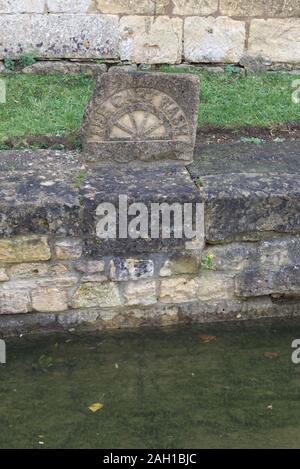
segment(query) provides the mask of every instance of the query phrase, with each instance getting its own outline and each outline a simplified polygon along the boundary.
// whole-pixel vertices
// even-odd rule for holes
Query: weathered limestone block
[[[10,279],[26,279],[31,278],[42,277],[48,275],[56,277],[68,273],[68,268],[65,264],[61,263],[52,264],[48,263],[41,262],[39,263],[29,263],[17,264],[9,267],[8,271]]]
[[[196,256],[188,255],[181,255],[179,254],[170,259],[168,259],[160,269],[160,277],[169,277],[175,275],[193,274],[197,274],[200,268],[200,264],[199,260]]]
[[[25,14],[22,15],[18,14],[13,14],[9,15],[0,15],[0,58],[3,59],[6,57],[17,56],[25,51],[27,52],[32,50],[32,34],[31,15]]]
[[[128,280],[136,280],[149,278],[154,276],[154,264],[152,260],[130,259],[114,258],[110,263],[110,278],[117,281]]]
[[[114,58],[118,58],[118,19],[116,16],[84,15],[71,15],[65,14],[63,15],[36,16],[32,18],[33,43],[35,48],[37,47],[43,57],[53,57]]]
[[[64,311],[68,309],[68,296],[66,291],[59,288],[40,288],[42,289],[32,290],[32,306],[35,311],[42,312],[59,312]]]
[[[116,64],[118,65],[113,65],[109,68],[108,72],[110,73],[121,72],[119,71],[128,72],[137,72],[138,70],[138,65],[136,64],[126,64],[122,65]]]
[[[87,261],[82,261],[77,263],[76,268],[79,272],[84,272],[82,273],[93,275],[91,274],[96,274],[104,272],[105,267],[105,263],[103,260],[97,261],[99,260],[91,260]]]
[[[209,17],[205,18],[201,17],[189,17],[185,19],[184,28],[184,56],[186,61],[193,62],[217,62],[234,63],[238,62],[243,55],[244,51],[246,34],[245,23],[242,21],[233,20],[227,17]]]
[[[171,18],[164,16],[154,18],[145,16],[125,16],[120,19],[120,57],[123,61],[127,60],[137,63],[146,63],[153,64],[168,63],[173,64],[181,62],[182,46],[182,20],[179,18]]]
[[[93,2],[92,0],[75,0],[77,1],[71,0],[47,0],[47,7],[49,13],[88,13]]]
[[[154,15],[155,11],[155,1],[151,0],[99,0],[95,0],[96,6],[100,13],[109,14],[131,14],[129,15],[137,14]]]
[[[129,282],[125,284],[124,293],[125,303],[128,305],[148,305],[157,303],[157,293],[156,282],[153,280],[142,280],[138,282]]]
[[[262,268],[259,266],[253,267],[248,269],[236,277],[235,292],[238,297],[254,297],[267,295],[282,296],[300,296],[300,265],[290,265],[277,268],[276,267]]]
[[[105,74],[99,77],[94,94],[87,108],[82,126],[82,135],[84,156],[87,162],[106,162],[110,161],[125,162],[136,160],[152,161],[161,159],[176,160],[188,162],[192,160],[195,141],[199,98],[199,82],[197,78],[191,75],[152,73],[121,73]]]
[[[275,174],[271,175],[247,173],[238,174],[219,174],[203,177],[204,189],[206,200],[206,239],[212,243],[238,240],[251,241],[262,238],[264,233],[268,232],[289,233],[299,232],[300,222],[300,197],[299,190],[300,178],[298,174],[291,173],[285,174]]]
[[[51,254],[47,239],[47,237],[43,236],[40,237],[36,236],[24,236],[15,238],[7,239],[0,239],[0,262],[5,263],[15,263],[30,262],[50,260]]]
[[[258,262],[261,266],[266,267],[270,267],[273,269],[277,267],[283,267],[289,265],[300,265],[300,240],[299,236],[292,236],[294,237],[278,238],[272,239],[270,240],[262,241],[259,250],[259,255]]]
[[[54,254],[57,259],[61,260],[65,260],[78,259],[81,257],[82,253],[82,241],[79,239],[65,239],[63,240],[59,240],[55,242],[54,249]]]
[[[192,301],[197,299],[198,290],[199,286],[199,279],[195,278],[185,277],[181,276],[181,277],[167,279],[162,279],[160,285],[160,301],[167,303],[178,303]]]
[[[198,277],[192,278],[183,276],[174,278],[161,280],[160,301],[167,303],[178,303],[197,300],[204,301],[213,301],[219,299],[223,299],[232,298],[234,291],[234,281],[232,276],[228,274],[215,272],[205,272]]]
[[[236,277],[236,292],[238,296],[245,297],[271,295],[275,295],[296,296],[300,295],[300,240],[299,236],[291,237],[278,238],[262,241],[259,246],[257,259]]]
[[[0,268],[0,282],[3,282],[9,280],[9,278],[7,274],[5,269],[4,268]]]
[[[300,61],[300,44],[299,40],[300,20],[299,18],[291,18],[287,19],[270,19],[266,20],[262,19],[255,19],[251,21],[250,33],[248,50],[248,54],[252,56],[261,56],[265,59],[277,62],[287,62],[296,63]]]
[[[203,272],[200,277],[198,281],[197,296],[198,300],[203,301],[208,301],[223,300],[232,298],[234,293],[234,279],[230,274],[217,272]]]
[[[45,10],[45,0],[0,0],[0,14],[4,14],[7,13],[11,14],[22,13],[43,13]]]
[[[215,13],[218,9],[218,0],[172,0],[172,2],[169,0],[156,0],[156,14],[161,14],[188,15],[209,15]]]
[[[106,64],[88,63],[74,63],[66,61],[42,61],[34,63],[34,64],[26,67],[21,71],[26,74],[54,75],[60,74],[62,75],[85,74],[95,76],[99,74],[107,72],[107,68]]]
[[[211,262],[213,270],[232,271],[240,271],[246,268],[249,264],[251,262],[257,258],[258,252],[258,247],[256,243],[229,243],[231,244],[213,246],[209,247],[203,252],[203,256],[211,256]]]
[[[30,297],[28,291],[24,290],[19,290],[13,289],[11,290],[0,290],[0,314],[17,314],[26,313],[30,310],[31,304]]]
[[[58,314],[57,318],[57,322],[64,327],[76,326],[83,324],[90,324],[94,323],[99,319],[100,315],[99,309],[95,311],[93,310],[80,310],[78,311],[70,311]]]
[[[249,17],[258,16],[280,17],[299,16],[300,12],[299,0],[228,0],[220,0],[220,9],[222,15],[233,16],[245,16]]]
[[[122,304],[118,288],[116,284],[112,282],[105,283],[86,283],[80,286],[74,295],[72,304],[74,308],[78,308],[101,307],[108,307],[119,306]]]

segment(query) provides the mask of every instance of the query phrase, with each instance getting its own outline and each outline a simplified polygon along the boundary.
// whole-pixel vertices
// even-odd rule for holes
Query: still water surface
[[[229,325],[180,327],[162,330],[125,331],[88,335],[65,335],[15,338],[7,341],[7,365],[0,365],[0,448],[229,448],[300,448],[300,365],[294,365],[291,360],[291,342],[300,336],[300,321],[276,322],[265,321],[254,324],[242,323]],[[88,408],[93,404],[102,404],[102,408],[94,413]]]

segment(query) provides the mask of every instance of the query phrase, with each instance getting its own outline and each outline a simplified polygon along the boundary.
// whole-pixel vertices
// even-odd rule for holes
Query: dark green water
[[[0,367],[0,448],[240,448],[300,448],[300,365],[294,365],[291,360],[291,344],[293,339],[300,338],[300,322],[264,322],[255,325],[239,324],[159,330],[145,330],[141,332],[121,332],[81,336],[76,335],[10,339],[7,343],[7,364]],[[93,414],[87,407],[96,402],[104,403],[104,408]],[[217,336],[215,340],[205,344],[199,337],[203,333]],[[273,358],[265,358],[265,351],[279,354]]]

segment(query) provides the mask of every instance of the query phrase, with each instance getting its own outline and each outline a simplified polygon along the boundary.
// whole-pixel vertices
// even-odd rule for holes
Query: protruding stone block
[[[85,114],[82,128],[83,148],[86,161],[99,163],[112,162],[124,163],[134,160],[152,161],[163,160],[178,160],[186,163],[192,161],[196,134],[197,118],[199,98],[199,81],[195,76],[178,74],[122,72],[100,76],[97,82],[96,89]]]

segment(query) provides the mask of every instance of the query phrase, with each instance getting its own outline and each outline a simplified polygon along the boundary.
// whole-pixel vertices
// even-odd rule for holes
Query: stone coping
[[[0,235],[4,237],[28,234],[52,234],[60,236],[74,236],[91,235],[94,225],[93,213],[100,202],[117,202],[119,194],[128,194],[128,202],[161,202],[174,203],[205,202],[205,229],[206,241],[210,243],[223,243],[239,240],[254,240],[273,233],[298,234],[300,229],[300,145],[296,142],[287,144],[261,145],[214,145],[203,147],[198,145],[195,152],[195,161],[186,169],[175,163],[162,163],[159,167],[146,163],[112,166],[103,165],[96,168],[86,168],[82,163],[80,153],[45,150],[31,151],[2,151],[0,159],[0,199],[2,218],[0,222]],[[182,240],[169,240],[164,247],[158,240],[136,240],[132,247],[134,251],[147,252],[163,248],[182,248]],[[119,246],[88,243],[87,254],[96,254],[99,250],[120,252],[131,249],[126,239],[126,245],[119,242]]]
[[[239,240],[248,241],[260,239],[261,237],[287,233],[296,234],[300,232],[300,142],[291,142],[258,145],[250,144],[196,146],[194,161],[188,168],[192,178],[200,188],[201,195],[205,201],[206,228],[205,232],[206,240],[210,243],[221,243]]]
[[[30,234],[43,234],[61,236],[84,237],[86,241],[84,254],[89,255],[129,252],[149,252],[161,249],[182,249],[185,239],[155,240],[131,239],[102,241],[95,239],[95,214],[97,206],[104,202],[117,204],[120,194],[128,195],[128,203],[141,202],[148,206],[152,203],[193,203],[202,201],[201,196],[184,166],[174,163],[162,163],[158,166],[144,163],[135,163],[131,165],[103,165],[96,168],[85,167],[81,160],[81,155],[75,152],[63,153],[58,151],[41,150],[37,151],[2,151],[0,161],[0,211],[2,215],[0,223],[0,237],[6,237]]]

